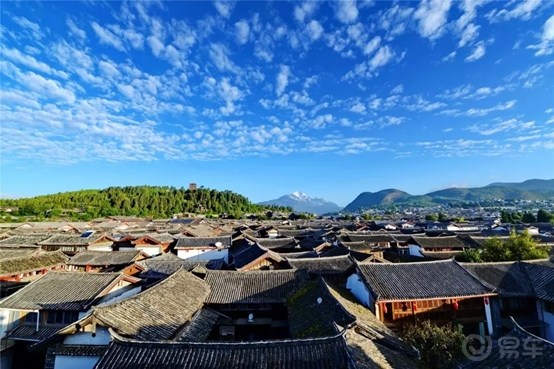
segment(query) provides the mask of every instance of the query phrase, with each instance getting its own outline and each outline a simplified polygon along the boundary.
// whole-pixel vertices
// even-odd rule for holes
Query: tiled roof
[[[114,251],[110,252],[106,251],[92,251],[86,250],[78,253],[69,260],[68,265],[83,266],[89,265],[92,266],[101,266],[124,265],[130,264],[141,254],[141,250],[119,251]]]
[[[530,297],[534,294],[524,269],[518,262],[497,262],[493,263],[459,263],[463,268],[467,270],[479,279],[484,284],[493,289],[502,297],[516,296],[525,297]]]
[[[30,341],[37,342],[52,336],[59,330],[59,327],[40,326],[38,331],[36,331],[36,325],[34,324],[28,325],[24,324],[18,326],[14,329],[8,333],[10,339],[19,340]]]
[[[304,284],[308,278],[306,271],[282,270],[274,271],[251,271],[247,272],[225,271],[208,271],[205,279],[212,289],[206,302],[216,304],[257,303],[285,303],[288,297]]]
[[[208,247],[215,247],[216,243],[220,242],[224,246],[230,246],[232,241],[230,236],[224,236],[222,237],[181,237],[177,238],[177,242],[175,248],[180,249],[178,248]]]
[[[305,269],[312,274],[342,274],[346,273],[354,267],[354,263],[348,255],[343,256],[325,257],[313,258],[287,259],[290,265],[298,269]]]
[[[423,237],[415,236],[411,238],[416,242],[416,244],[425,249],[440,248],[467,248],[470,246],[457,236],[430,237]]]
[[[0,259],[0,276],[6,276],[28,272],[38,270],[51,268],[63,265],[68,261],[68,257],[60,251],[56,251],[52,252],[44,252],[32,254],[28,256]]]
[[[287,305],[289,328],[290,333],[293,338],[307,338],[324,337],[334,335],[338,333],[335,323],[343,327],[355,321],[354,317],[343,309],[334,297],[329,292],[320,277],[318,280],[310,281],[288,298]]]
[[[487,287],[453,260],[441,261],[381,264],[377,263],[359,263],[358,267],[368,286],[373,292],[378,301],[438,298],[447,298],[482,295],[492,293],[492,289]]]
[[[184,270],[180,270],[165,280],[141,293],[116,303],[105,306],[98,306],[94,308],[93,315],[105,325],[115,330],[118,334],[139,340],[169,340],[175,337],[178,330],[191,319],[194,313],[200,309],[209,293],[210,288],[203,280]]]
[[[294,238],[257,238],[256,243],[262,246],[272,250],[281,249],[287,249],[294,248],[298,245]]]
[[[536,297],[547,301],[554,302],[554,268],[542,265],[531,263],[522,262],[522,264],[528,277],[530,281]]]
[[[35,245],[52,236],[49,234],[31,234],[27,235],[14,235],[10,237],[0,240],[0,245]]]
[[[256,342],[228,343],[166,343],[144,342],[125,342],[113,341],[108,350],[95,367],[97,369],[140,369],[153,368],[176,369],[200,369],[223,368],[246,369],[347,369],[352,368],[344,339],[341,335],[317,339]]]
[[[88,309],[105,289],[117,279],[122,276],[118,273],[93,273],[71,272],[53,272],[51,271],[39,279],[31,283],[4,300],[0,301],[0,308],[5,308],[27,310],[59,310],[84,311]]]
[[[78,345],[74,345],[63,344],[59,345],[56,345],[53,350],[53,355],[74,356],[103,356],[108,348],[106,345],[84,345],[86,344]]]
[[[186,342],[202,342],[207,341],[209,335],[217,322],[221,316],[220,314],[213,310],[208,308],[201,308],[193,317],[190,322],[181,333],[177,341]]]
[[[382,243],[393,242],[394,240],[392,236],[387,234],[365,234],[347,233],[345,236],[349,239],[344,241],[357,242],[362,242],[360,241],[371,243]]]
[[[174,273],[181,268],[188,271],[192,270],[196,266],[200,264],[202,265],[207,263],[207,261],[190,261],[184,260],[171,253],[164,253],[162,255],[138,261],[136,263],[145,269],[140,275],[141,278],[162,279]]]
[[[98,239],[103,235],[99,233],[93,233],[87,237],[83,237],[78,234],[55,234],[45,240],[39,242],[39,245],[51,245],[55,246],[59,245],[82,246],[87,246],[94,241]]]
[[[26,257],[38,251],[40,249],[37,247],[31,248],[9,247],[1,247],[0,245],[0,262],[5,259],[12,258]]]

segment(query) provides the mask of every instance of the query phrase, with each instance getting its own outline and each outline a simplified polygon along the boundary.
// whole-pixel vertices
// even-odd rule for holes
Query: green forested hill
[[[127,187],[111,187],[100,190],[84,190],[39,196],[31,198],[13,199],[0,199],[0,207],[18,207],[17,211],[10,214],[20,216],[56,217],[65,216],[87,220],[98,217],[118,215],[135,216],[169,217],[174,214],[187,212],[209,214],[217,214],[226,213],[235,217],[247,213],[261,212],[270,209],[275,210],[279,208],[268,206],[263,206],[251,203],[246,197],[229,191],[219,191],[211,189],[202,188],[192,191],[181,188],[157,186],[131,186]]]

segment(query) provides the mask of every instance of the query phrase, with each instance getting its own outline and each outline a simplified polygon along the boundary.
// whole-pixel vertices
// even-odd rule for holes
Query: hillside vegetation
[[[246,213],[257,213],[269,210],[289,210],[283,208],[253,204],[245,197],[230,191],[219,191],[211,189],[201,188],[193,191],[182,188],[159,186],[130,186],[126,187],[111,187],[100,190],[84,190],[46,195],[29,198],[15,199],[0,199],[0,206],[4,209],[12,206],[18,209],[9,214],[17,216],[32,216],[40,218],[57,218],[61,216],[73,219],[89,220],[97,217],[123,215],[134,216],[170,217],[174,214],[183,213],[219,214],[226,213],[232,217],[239,217]]]

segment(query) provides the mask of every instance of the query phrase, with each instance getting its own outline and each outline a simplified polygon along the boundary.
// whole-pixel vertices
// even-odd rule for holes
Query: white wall
[[[371,310],[374,310],[375,304],[373,297],[370,293],[368,289],[365,285],[363,281],[356,272],[347,278],[346,288],[350,290],[353,295],[358,299],[358,301]]]
[[[118,288],[118,289],[114,290],[107,295],[102,298],[97,305],[105,305],[114,303],[135,295],[141,292],[141,286],[128,285],[124,286]],[[83,314],[83,316],[85,315],[87,314]]]
[[[208,251],[202,250],[177,250],[177,256],[183,259],[194,261],[201,260],[211,260],[224,259],[228,264],[228,249],[221,249],[219,250],[212,250]]]
[[[160,255],[162,252],[162,248],[161,246],[151,247],[146,247],[136,246],[135,249],[143,252],[149,256],[153,256]]]
[[[5,309],[0,309],[0,339],[5,337],[7,331],[12,329],[19,324],[19,312],[17,311]]]
[[[71,335],[66,336],[63,343],[69,345],[109,345],[111,338],[111,336],[107,328],[103,327],[97,325],[95,334],[94,338],[92,335],[93,331],[81,331]],[[91,326],[87,326],[86,329],[91,329]]]
[[[100,356],[68,356],[56,355],[55,360],[54,369],[92,369],[100,359]]]
[[[88,246],[88,250],[95,251],[113,251],[111,245],[112,244],[102,244],[98,245],[94,245]]]
[[[545,328],[545,338],[550,341],[554,343],[554,314],[550,313],[545,310],[545,303],[541,301],[541,306],[543,321],[549,325]],[[540,314],[539,317],[541,316]]]

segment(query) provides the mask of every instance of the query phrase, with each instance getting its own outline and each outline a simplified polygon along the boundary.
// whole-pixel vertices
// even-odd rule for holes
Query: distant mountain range
[[[260,205],[272,205],[290,207],[297,212],[302,212],[318,214],[334,213],[339,211],[343,208],[334,203],[321,198],[311,197],[301,192],[292,192],[294,193],[282,196],[278,199],[261,202]]]
[[[346,212],[355,212],[370,208],[391,205],[431,206],[448,203],[473,202],[492,200],[541,200],[554,199],[554,179],[546,180],[533,179],[518,183],[493,183],[487,186],[475,188],[450,188],[433,192],[423,195],[411,195],[403,191],[396,189],[388,189],[379,191],[374,193],[370,192],[364,192],[359,195],[342,210]]]

